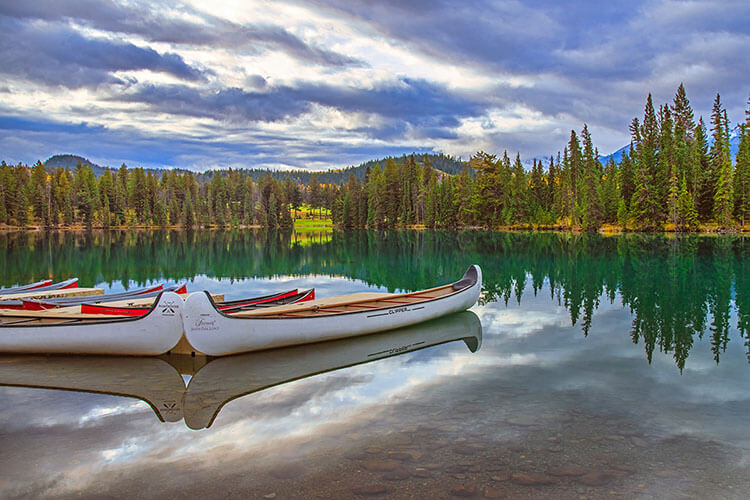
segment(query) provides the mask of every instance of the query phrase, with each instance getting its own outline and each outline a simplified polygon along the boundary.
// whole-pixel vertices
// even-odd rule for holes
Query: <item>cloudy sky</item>
[[[79,154],[106,166],[174,166],[196,169],[239,167],[326,169],[345,166],[388,155],[435,151],[466,158],[478,150],[520,152],[524,158],[548,156],[562,149],[570,130],[588,123],[601,154],[609,154],[629,141],[627,125],[634,116],[641,114],[647,93],[652,92],[657,103],[669,102],[682,81],[697,114],[709,115],[713,97],[720,91],[731,122],[743,121],[750,88],[750,3],[746,0],[597,2],[477,0],[473,2],[325,0],[246,1],[36,0],[32,2],[0,2],[0,159],[10,162],[32,163],[58,153]]]

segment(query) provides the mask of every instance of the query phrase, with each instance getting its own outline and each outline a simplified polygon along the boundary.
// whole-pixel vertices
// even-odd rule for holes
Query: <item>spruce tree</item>
[[[513,165],[512,172],[511,201],[512,213],[510,222],[517,224],[524,224],[528,223],[528,184],[526,174],[521,161],[519,152],[517,153]]]
[[[716,181],[714,195],[714,204],[713,211],[714,219],[721,229],[731,226],[733,207],[733,173],[729,148],[728,123],[726,112],[722,107],[719,94],[717,94],[714,102],[711,119],[712,127],[712,135],[714,142],[711,149],[711,155],[712,168]]]
[[[183,218],[183,226],[188,229],[192,229],[195,224],[194,208],[193,206],[191,190],[187,188],[185,195],[182,214]]]
[[[715,185],[714,177],[708,153],[708,144],[706,132],[706,127],[702,117],[695,129],[695,142],[692,151],[693,156],[691,161],[696,173],[694,185],[696,186],[694,195],[695,199],[696,208],[701,222],[707,222],[712,218],[713,212]]]
[[[735,208],[734,210],[736,219],[743,227],[750,219],[750,100],[749,98],[746,123],[740,125],[740,140],[736,159],[734,179],[734,198]]]
[[[9,186],[11,182],[11,176],[10,167],[3,160],[0,164],[0,224],[8,224],[8,196]]]
[[[38,222],[46,226],[49,226],[49,216],[48,211],[49,203],[48,196],[47,173],[42,163],[38,160],[32,169],[29,190],[29,197],[32,203],[34,215]]]
[[[602,176],[602,170],[601,165],[594,150],[593,142],[586,123],[584,126],[581,135],[583,145],[582,156],[583,178],[580,202],[582,217],[582,226],[585,231],[596,231],[601,226],[603,219],[603,210],[600,195],[600,187]]]
[[[686,175],[683,174],[677,201],[676,224],[676,228],[681,231],[693,231],[697,229],[699,225],[698,216],[693,200],[693,196],[689,193],[686,180]]]
[[[681,83],[677,91],[673,102],[672,109],[674,128],[674,174],[676,178],[681,178],[684,174],[687,178],[689,190],[694,191],[695,189],[693,182],[696,176],[694,170],[696,167],[691,160],[691,153],[695,141],[694,136],[695,124],[693,111],[687,98],[683,84]]]
[[[655,174],[657,186],[663,186],[667,210],[666,212],[667,220],[676,225],[677,199],[679,193],[678,168],[675,159],[675,152],[673,122],[670,107],[666,105],[662,105],[659,111],[659,144],[657,173]],[[662,198],[661,194],[658,198]]]
[[[644,119],[638,130],[638,137],[641,141],[636,144],[635,159],[635,190],[631,203],[631,217],[639,227],[646,230],[659,228],[663,220],[663,201],[660,196],[662,187],[658,185],[658,162],[657,157],[659,130],[651,94],[649,94],[645,108]]]
[[[621,199],[617,184],[617,166],[613,158],[610,157],[608,160],[604,170],[604,175],[600,187],[599,198],[602,209],[602,214],[603,222],[608,223],[613,223],[617,222],[617,214],[619,207],[619,202]]]

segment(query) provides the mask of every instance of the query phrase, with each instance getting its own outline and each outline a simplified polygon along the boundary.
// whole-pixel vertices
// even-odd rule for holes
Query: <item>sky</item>
[[[744,121],[750,93],[750,4],[747,0],[699,1],[652,0],[627,2],[478,0],[474,1],[250,0],[175,1],[109,0],[37,0],[33,2],[0,1],[0,158],[10,163],[43,161],[55,154],[78,154],[104,166],[180,167],[201,171],[212,168],[335,169],[390,155],[435,152],[468,159],[476,151],[520,153],[523,159],[548,157],[563,149],[572,129],[579,131],[586,123],[601,154],[610,154],[629,142],[628,124],[641,114],[649,91],[657,104],[670,102],[682,81],[696,113],[708,119],[714,97],[718,91],[732,123]]]

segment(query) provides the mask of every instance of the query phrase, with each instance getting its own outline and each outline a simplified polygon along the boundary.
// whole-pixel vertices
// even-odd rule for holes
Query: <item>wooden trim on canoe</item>
[[[285,317],[305,318],[366,312],[361,308],[368,308],[373,312],[429,302],[451,296],[466,290],[476,283],[476,275],[471,276],[472,266],[462,279],[456,282],[428,289],[399,294],[363,292],[300,303],[266,308],[256,311],[239,312],[231,315],[224,314],[213,305],[217,312],[227,317],[238,318],[255,318],[272,319]]]

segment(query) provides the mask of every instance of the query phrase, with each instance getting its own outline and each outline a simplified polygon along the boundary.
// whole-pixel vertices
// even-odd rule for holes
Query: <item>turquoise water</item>
[[[352,292],[414,290],[454,281],[474,262],[483,267],[483,299],[469,312],[409,329],[363,338],[222,359],[208,363],[195,359],[0,357],[0,495],[4,497],[172,497],[192,495],[247,498],[455,498],[604,498],[745,498],[748,487],[750,384],[748,365],[750,342],[750,243],[742,237],[616,236],[506,233],[401,231],[384,233],[152,232],[38,234],[18,233],[0,235],[0,285],[79,276],[82,284],[115,291],[160,281],[186,281],[191,292],[206,288],[230,299],[284,289],[315,287],[319,297]]]

